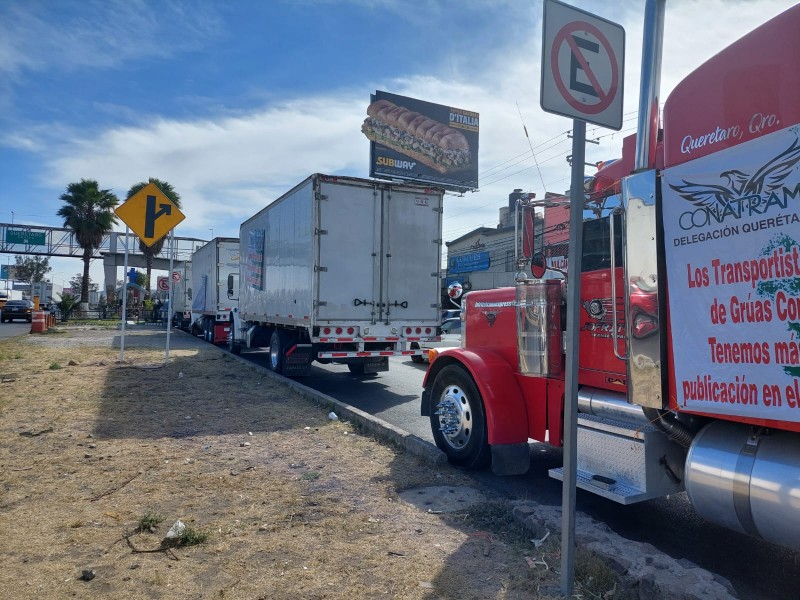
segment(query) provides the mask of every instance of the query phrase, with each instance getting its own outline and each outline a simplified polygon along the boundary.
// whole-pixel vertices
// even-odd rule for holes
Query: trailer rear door
[[[399,188],[386,188],[383,192],[384,224],[384,253],[383,286],[387,303],[380,318],[393,322],[422,321],[436,322],[438,318],[440,243],[442,197],[440,193],[429,193]]]
[[[317,318],[321,321],[361,321],[374,322],[380,299],[380,196],[373,185],[348,182],[331,182],[321,181],[319,186],[320,194],[318,201],[318,244],[316,297],[318,302]]]

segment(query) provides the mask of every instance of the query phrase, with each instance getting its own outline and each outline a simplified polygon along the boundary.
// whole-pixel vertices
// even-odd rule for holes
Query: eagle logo
[[[605,299],[596,299],[581,301],[581,304],[590,317],[601,322],[609,312],[611,301],[610,297]]]
[[[497,314],[496,312],[484,312],[484,314],[489,325],[491,327],[493,326],[496,320]]]
[[[725,209],[730,202],[744,198],[756,196],[760,198],[763,193],[769,194],[781,187],[784,181],[792,171],[800,159],[800,140],[795,139],[793,143],[785,150],[767,162],[752,175],[736,169],[727,170],[720,174],[720,178],[725,182],[721,184],[710,184],[690,182],[684,179],[681,185],[669,184],[673,190],[696,207],[717,208]]]

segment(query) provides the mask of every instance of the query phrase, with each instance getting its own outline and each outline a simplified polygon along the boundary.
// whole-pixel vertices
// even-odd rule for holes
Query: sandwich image
[[[370,104],[367,110],[368,115],[363,124],[361,130],[368,139],[410,157],[442,174],[463,169],[471,163],[470,149],[466,139],[462,133],[440,122],[395,104],[382,98]]]

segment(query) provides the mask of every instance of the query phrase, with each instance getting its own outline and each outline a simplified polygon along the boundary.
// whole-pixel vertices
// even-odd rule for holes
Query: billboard
[[[362,126],[362,132],[370,141],[370,177],[407,180],[420,183],[429,183],[449,190],[464,191],[478,189],[479,114],[475,112],[429,102],[376,90],[367,109],[368,115]]]
[[[487,250],[483,252],[477,252],[449,257],[448,262],[448,274],[458,274],[476,271],[488,270],[490,266],[490,254]]]

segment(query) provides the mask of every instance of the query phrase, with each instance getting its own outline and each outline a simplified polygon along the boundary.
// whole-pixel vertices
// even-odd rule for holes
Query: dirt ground
[[[0,598],[67,598],[420,598],[549,598],[543,590],[558,590],[558,545],[551,540],[538,549],[504,515],[502,508],[488,502],[457,513],[428,512],[403,501],[398,494],[416,487],[470,485],[462,473],[449,467],[435,468],[359,432],[353,423],[328,419],[329,409],[302,398],[285,384],[192,337],[173,334],[169,364],[164,365],[164,336],[132,331],[125,338],[125,362],[119,363],[119,332],[83,328],[23,336],[0,342],[0,562]],[[168,529],[179,518],[193,534],[174,547],[162,543]],[[142,527],[159,521],[152,531]]]

